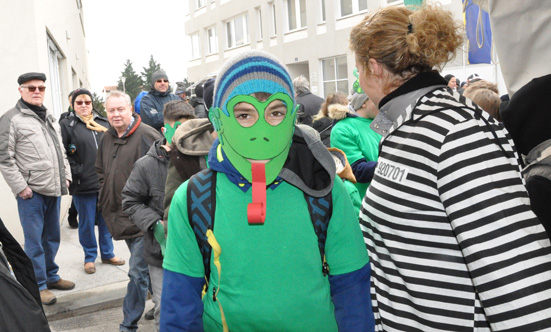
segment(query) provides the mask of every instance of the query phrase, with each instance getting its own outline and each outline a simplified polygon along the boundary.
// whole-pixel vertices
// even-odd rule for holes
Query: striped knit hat
[[[225,115],[229,116],[226,106],[227,102],[237,95],[248,95],[253,93],[262,92],[273,94],[279,92],[287,94],[293,99],[293,105],[295,102],[294,91],[291,78],[285,66],[278,60],[270,54],[264,51],[256,50],[249,50],[235,56],[227,61],[219,71],[215,84],[213,107],[219,107]]]

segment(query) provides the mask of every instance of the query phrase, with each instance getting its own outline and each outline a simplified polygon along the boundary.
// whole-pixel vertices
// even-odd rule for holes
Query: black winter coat
[[[206,106],[203,98],[201,97],[195,96],[190,99],[189,103],[194,109],[194,113],[196,118],[207,118],[208,116]]]
[[[99,144],[104,133],[91,130],[87,128],[85,123],[72,111],[66,118],[60,121],[62,138],[71,170],[73,180],[69,189],[71,195],[89,194],[99,192],[99,180],[95,168],[96,155]],[[94,121],[104,127],[109,128],[109,122],[104,118],[94,113]]]
[[[304,124],[312,126],[313,121],[313,117],[318,114],[324,99],[311,93],[312,92],[306,91],[308,92],[303,92],[296,97],[296,103],[299,104],[298,115],[298,123]]]
[[[0,315],[0,331],[37,332],[50,332],[47,319],[43,311],[38,288],[35,277],[32,263],[19,244],[4,225],[0,218]],[[11,274],[10,267],[12,268],[15,277]]]
[[[143,236],[143,232],[134,224],[122,210],[122,191],[131,172],[135,162],[146,154],[154,142],[162,137],[159,132],[147,125],[143,124],[137,114],[133,114],[134,122],[126,134],[119,138],[115,128],[110,128],[102,138],[98,150],[95,167],[100,181],[99,206],[101,207],[102,213],[109,231],[115,240],[119,240],[135,238]]]
[[[166,142],[164,138],[156,141],[151,147],[147,154],[136,162],[132,171],[122,191],[122,207],[123,211],[130,219],[133,223],[145,233],[144,238],[144,257],[147,263],[157,267],[162,268],[163,257],[160,246],[153,234],[152,227],[156,222],[163,219],[163,202],[165,194],[165,184],[167,176],[168,158],[168,152],[160,146]]]

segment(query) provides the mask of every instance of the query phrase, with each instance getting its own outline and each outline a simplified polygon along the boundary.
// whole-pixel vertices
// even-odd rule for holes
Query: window
[[[257,24],[258,26],[257,40],[262,40],[263,36],[262,21],[262,13],[260,8],[256,8]]]
[[[271,5],[272,29],[272,36],[276,36],[277,34],[276,16],[276,10],[275,5],[273,2]]]
[[[363,11],[367,10],[367,0],[340,0],[340,16],[342,17],[357,13]]]
[[[56,45],[49,35],[47,35],[48,52],[49,70],[50,88],[53,106],[53,112],[56,119],[61,113],[63,106],[62,102],[61,79],[60,70],[61,72],[60,64],[64,57],[59,51]]]
[[[206,1],[204,0],[197,0],[197,9],[198,9],[205,6],[206,5]]]
[[[248,20],[246,14],[234,18],[226,23],[227,44],[227,48],[231,48],[235,47],[249,43],[249,39]]]
[[[322,60],[322,69],[323,79],[324,93],[325,95],[331,92],[340,91],[348,94],[348,84],[347,61],[346,56],[341,56]]]
[[[307,26],[306,9],[306,0],[286,0],[287,6],[288,29],[289,31]]]
[[[207,36],[208,42],[207,40],[208,48],[208,54],[218,53],[218,40],[216,32],[216,27],[214,26],[207,29]]]
[[[200,58],[201,56],[200,50],[199,47],[199,34],[197,33],[190,36],[191,40],[192,52],[192,57],[193,59]]]
[[[326,20],[325,2],[325,0],[320,0],[320,22],[325,22]]]

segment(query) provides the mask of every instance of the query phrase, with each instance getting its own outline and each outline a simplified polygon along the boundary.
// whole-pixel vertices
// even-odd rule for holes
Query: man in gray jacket
[[[0,171],[16,197],[25,241],[24,249],[32,262],[40,293],[42,303],[48,305],[56,302],[56,296],[47,289],[71,290],[76,285],[70,281],[61,279],[58,273],[59,268],[55,261],[60,241],[60,196],[68,193],[68,189],[71,179],[71,171],[64,151],[58,122],[43,104],[46,76],[42,73],[31,72],[19,76],[18,81],[21,98],[14,107],[5,113],[0,119]]]

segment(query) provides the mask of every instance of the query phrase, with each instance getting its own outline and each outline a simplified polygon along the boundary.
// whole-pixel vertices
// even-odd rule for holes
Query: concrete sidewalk
[[[59,274],[62,278],[75,282],[76,286],[73,290],[67,291],[51,290],[57,296],[57,301],[54,305],[43,306],[48,320],[52,321],[93,312],[118,306],[122,308],[123,299],[125,295],[128,282],[128,263],[130,254],[125,241],[113,241],[115,255],[124,259],[127,264],[120,266],[115,266],[101,263],[99,255],[95,263],[96,267],[96,273],[87,275],[84,271],[84,252],[79,242],[78,229],[73,229],[69,226],[65,215],[61,223],[61,244],[55,261],[60,267]]]

